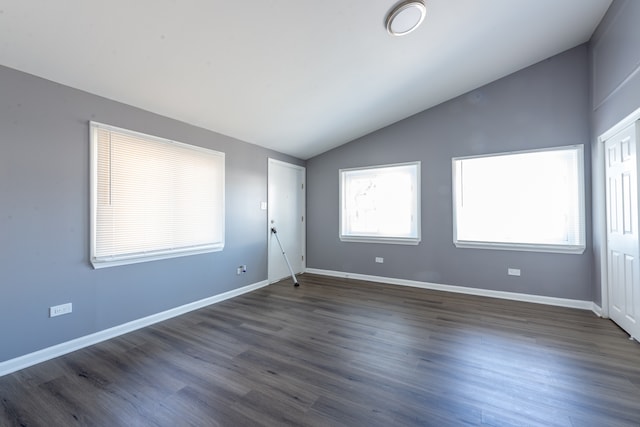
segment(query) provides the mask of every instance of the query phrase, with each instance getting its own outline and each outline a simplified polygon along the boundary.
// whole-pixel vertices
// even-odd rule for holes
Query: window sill
[[[185,249],[187,250],[177,250],[149,253],[124,255],[120,256],[100,257],[99,258],[93,257],[91,259],[91,263],[94,269],[99,269],[109,267],[133,264],[180,257],[208,253],[222,251],[224,247],[224,243],[204,247]]]
[[[408,238],[386,237],[380,237],[358,236],[340,236],[340,240],[343,242],[371,243],[387,244],[410,245],[418,245],[420,242],[420,238]]]
[[[585,250],[585,245],[550,245],[528,244],[506,243],[481,242],[467,241],[454,241],[454,245],[458,248],[490,249],[494,250],[515,251],[536,252],[553,253],[576,254],[583,254]]]

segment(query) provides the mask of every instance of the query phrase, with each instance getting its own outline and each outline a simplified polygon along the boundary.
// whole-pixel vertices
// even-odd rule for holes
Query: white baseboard
[[[512,300],[533,303],[594,311],[597,314],[595,310],[596,305],[590,301],[559,298],[518,293],[457,286],[432,283],[392,278],[350,273],[319,269],[307,268],[305,272],[313,274],[344,278],[348,278],[395,285],[407,286],[440,291],[450,292]]]
[[[267,280],[229,291],[210,297],[174,308],[139,319],[104,330],[53,346],[0,363],[0,377],[51,359],[136,330],[222,301],[250,292],[268,285]]]
[[[601,307],[597,304],[594,302],[592,303],[592,307],[591,309],[597,316],[602,318],[603,316],[603,311]]]

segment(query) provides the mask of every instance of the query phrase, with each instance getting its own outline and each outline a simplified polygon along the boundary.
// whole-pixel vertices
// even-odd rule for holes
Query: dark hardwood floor
[[[299,275],[300,288],[293,288],[290,280],[184,315],[0,378],[0,426],[279,426],[284,425],[347,426],[640,426],[640,345],[611,323],[585,311],[317,276]]]

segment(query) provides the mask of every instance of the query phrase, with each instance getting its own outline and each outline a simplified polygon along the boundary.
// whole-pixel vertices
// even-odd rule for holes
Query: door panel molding
[[[606,263],[601,261],[602,299],[603,317],[609,317],[630,334],[632,338],[640,340],[640,326],[636,314],[640,309],[640,236],[638,232],[638,189],[639,165],[636,158],[637,148],[637,139],[640,132],[640,121],[636,120],[624,126],[616,125],[617,133],[608,132],[599,138],[605,158],[604,163],[604,178],[601,182],[605,183],[604,211],[605,227],[600,228],[600,232],[604,231],[604,235],[600,235],[606,257]]]
[[[592,178],[593,186],[593,196],[592,200],[596,203],[600,200],[600,203],[593,206],[598,206],[598,215],[594,217],[594,236],[601,244],[599,255],[601,301],[597,311],[600,316],[607,319],[609,316],[608,284],[607,269],[609,253],[606,241],[608,228],[607,219],[606,206],[608,202],[606,188],[609,184],[606,179],[606,175],[605,171],[609,157],[605,147],[605,142],[610,138],[631,124],[640,120],[640,108],[638,108],[609,129],[600,135],[594,148],[593,159],[601,159],[599,167],[593,167],[593,174]]]

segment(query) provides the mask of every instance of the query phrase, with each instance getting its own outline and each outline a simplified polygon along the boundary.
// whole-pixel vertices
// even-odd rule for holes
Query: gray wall
[[[0,362],[149,315],[267,279],[267,212],[260,210],[260,202],[267,199],[267,158],[271,157],[298,164],[304,162],[259,147],[6,68],[0,66],[0,326]],[[89,119],[226,152],[226,246],[222,252],[95,270],[90,267],[89,259]],[[73,314],[48,319],[48,306],[73,302]],[[247,275],[235,275],[235,267],[242,264],[248,265]]]
[[[576,144],[589,145],[589,82],[587,45],[582,45],[476,90],[309,160],[307,164],[308,197],[307,202],[307,266],[312,268],[538,295],[585,300],[592,299],[591,272],[591,239],[588,231],[587,248],[583,255],[575,255],[455,248],[452,242],[452,198],[451,157]],[[408,246],[362,243],[341,243],[338,237],[338,169],[343,168],[411,161],[422,160],[422,242],[417,246]],[[590,232],[590,152],[585,149],[588,229]],[[507,267],[521,268],[522,277],[507,276]],[[384,265],[373,262],[375,256],[384,257]]]
[[[590,46],[590,55],[592,94],[592,112],[591,116],[592,132],[593,173],[594,191],[593,197],[594,251],[593,265],[594,289],[594,301],[601,305],[601,257],[603,253],[603,243],[599,233],[605,226],[604,183],[604,156],[602,144],[597,143],[598,137],[640,107],[640,24],[640,1],[632,0],[615,0],[594,34]]]

